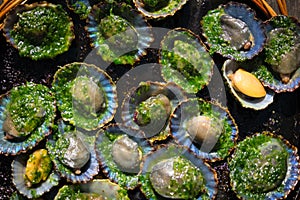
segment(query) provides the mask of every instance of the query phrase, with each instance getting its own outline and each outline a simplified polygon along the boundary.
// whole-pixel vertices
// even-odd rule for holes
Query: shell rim
[[[141,130],[140,126],[135,123],[133,119],[133,113],[130,112],[130,103],[129,103],[131,99],[135,95],[135,91],[139,88],[145,85],[150,86],[154,86],[157,92],[155,95],[161,94],[165,91],[169,92],[169,89],[172,94],[173,92],[170,88],[170,87],[178,89],[179,92],[181,96],[179,97],[182,99],[177,99],[178,102],[176,105],[171,106],[173,111],[175,109],[178,103],[180,102],[187,99],[187,97],[186,93],[181,87],[176,84],[172,82],[166,82],[168,83],[163,82],[151,81],[143,81],[137,86],[130,89],[127,95],[124,99],[122,103],[121,109],[121,113],[122,123],[127,126],[133,127],[134,129]],[[166,121],[165,128],[156,134],[152,136],[148,137],[145,134],[145,138],[147,138],[152,143],[159,140],[164,140],[171,136],[170,132],[162,138],[161,139],[157,138],[162,132],[167,130],[168,126],[171,117],[171,113],[170,115]],[[148,98],[144,98],[141,102],[147,99]],[[177,98],[176,94],[174,98]],[[138,106],[134,105],[134,108]],[[171,103],[172,99],[170,99]],[[152,95],[154,94],[149,94]]]
[[[90,136],[86,135],[80,131],[80,136],[82,139],[82,141],[90,151],[90,158],[83,168],[85,168],[85,170],[78,175],[76,174],[61,162],[54,151],[56,151],[56,140],[52,137],[48,138],[46,146],[46,148],[49,152],[49,154],[52,159],[54,166],[55,170],[59,175],[59,176],[64,178],[68,181],[66,182],[77,183],[85,183],[93,179],[93,177],[99,173],[99,169],[100,169],[96,155],[96,152],[94,146],[95,146],[95,142],[90,142],[91,139],[95,139],[95,136]],[[59,131],[60,134],[65,134],[64,129],[64,127],[61,127],[62,132]],[[65,126],[64,122],[60,120],[61,124],[59,125]],[[72,132],[76,131],[77,130],[73,130]],[[87,139],[88,141],[84,140]]]
[[[132,23],[132,20],[127,20],[126,16],[122,17],[124,16],[116,15],[118,16],[125,20],[129,22],[129,24],[135,31],[138,37],[137,45],[134,49],[130,49],[130,50],[135,51],[137,51],[134,55],[129,55],[134,58],[135,63],[139,61],[140,61],[141,57],[147,54],[146,49],[150,47],[150,45],[154,40],[153,34],[151,29],[151,25],[147,22],[141,14],[130,6],[130,12],[134,12],[139,19],[139,20],[138,24],[137,22]],[[94,15],[93,11],[101,9],[104,6],[109,6],[111,10],[112,9],[118,9],[122,6],[129,6],[127,3],[123,4],[119,3],[119,4],[116,3],[110,4],[106,2],[99,2],[99,3],[92,6],[91,11],[90,11],[86,21],[85,31],[86,31],[88,36],[91,40],[90,46],[97,49],[99,45],[100,44],[94,44],[97,42],[98,36],[94,34],[99,31],[98,30],[98,29],[93,27],[93,25],[99,25],[97,24],[99,23],[94,20]],[[130,52],[125,52],[125,54],[121,55],[118,57],[114,59],[108,61],[104,60],[106,62],[114,63],[118,58],[122,58],[124,56],[129,53],[130,54]],[[126,62],[121,64],[130,65],[134,65],[129,63]],[[106,13],[105,17],[109,15],[111,13]],[[102,19],[97,19],[97,21],[103,19],[101,18]],[[142,27],[140,23],[144,24],[143,25]],[[97,55],[99,55],[98,51],[97,50]],[[136,28],[135,25],[139,25]],[[92,30],[95,29],[97,30]]]
[[[241,6],[245,8],[252,16],[253,14],[253,20],[257,23],[259,24],[260,28],[262,31],[263,36],[265,37],[260,49],[259,49],[252,55],[249,57],[245,56],[244,55],[242,60],[248,60],[258,55],[263,51],[265,43],[266,43],[266,36],[263,21],[262,21],[256,17],[256,11],[250,7],[246,4],[244,3],[240,3],[231,1],[226,4],[223,4],[221,5],[217,8],[215,9],[224,9],[224,11],[227,7],[234,6]],[[231,55],[223,54],[222,52],[218,51],[215,52],[215,53],[226,58],[228,58],[234,60],[240,61],[240,59],[238,59]],[[208,41],[208,37],[205,33],[203,29],[202,27],[201,30],[202,36],[207,40],[204,42],[208,48],[209,50],[211,45]],[[243,51],[246,52],[248,51]]]
[[[206,160],[199,158],[188,148],[184,146],[179,144],[174,144],[170,143],[168,144],[162,144],[159,146],[154,150],[145,156],[143,159],[141,170],[139,174],[141,175],[139,176],[147,176],[143,174],[150,173],[148,172],[144,172],[144,164],[148,157],[153,156],[153,154],[157,153],[157,151],[161,151],[170,147],[178,147],[178,148],[174,150],[179,151],[185,152],[185,154],[189,154],[192,157],[199,160],[204,166],[206,168],[211,172],[213,176],[209,178],[213,180],[215,184],[215,187],[212,194],[207,194],[211,196],[210,198],[213,200],[216,198],[217,194],[218,177],[216,170],[209,165]],[[141,187],[141,191],[146,197],[147,195],[143,190]],[[196,200],[202,200],[201,196]],[[190,160],[188,161],[192,162],[194,165],[194,162]],[[197,165],[196,167],[199,169],[199,168]],[[151,189],[154,191],[154,190],[152,187]],[[185,156],[184,156],[185,158],[187,157]]]
[[[59,184],[60,178],[58,174],[52,168],[52,172],[50,172],[46,180],[42,183],[43,185],[47,183],[49,184],[49,188],[47,189],[46,189],[39,194],[33,194],[37,189],[42,187],[42,185],[40,185],[36,188],[31,189],[27,189],[27,187],[26,186],[21,188],[20,189],[19,184],[16,183],[15,175],[14,174],[15,170],[15,166],[16,166],[18,162],[23,167],[24,171],[26,167],[26,163],[25,159],[29,158],[29,155],[22,154],[15,157],[11,164],[12,172],[12,181],[16,188],[20,193],[28,198],[37,198],[41,196],[45,193],[50,191],[51,189]],[[28,193],[25,192],[27,191]],[[36,195],[38,196],[33,196]]]
[[[269,70],[269,64],[263,62],[267,65],[266,68],[272,75],[274,80],[279,82],[275,84],[271,83],[270,83],[262,78],[261,79],[261,83],[262,81],[263,85],[271,89],[277,93],[289,92],[293,92],[295,90],[300,87],[300,66],[292,73],[291,80],[294,79],[293,81],[286,84],[284,84],[276,77],[278,76],[274,76],[274,72],[271,70]],[[288,18],[292,20],[293,23],[297,26],[298,26],[298,30],[300,30],[300,21],[296,18],[292,16],[288,16]],[[278,15],[276,16],[271,18],[263,22],[266,27],[274,18],[285,16],[283,15]],[[266,29],[266,33],[268,33],[267,27]],[[271,28],[274,29],[278,27],[273,27]],[[300,35],[300,31],[298,34]]]
[[[14,146],[19,148],[19,150],[13,152],[11,148],[8,148],[8,152],[3,150],[3,145],[0,145],[0,154],[3,154],[7,156],[11,155],[13,156],[21,154],[26,152],[36,146],[48,136],[52,134],[52,129],[56,115],[56,102],[53,97],[53,102],[49,102],[52,106],[51,107],[53,110],[53,115],[48,117],[50,121],[48,125],[45,120],[42,125],[40,127],[44,126],[43,127],[45,130],[42,134],[38,132],[35,128],[34,132],[29,135],[24,141],[15,143],[5,139],[2,137],[0,140],[1,141],[8,144],[17,144]],[[2,112],[3,101],[5,100],[5,106],[9,103],[10,99],[10,92],[12,91],[9,91],[4,94],[0,96],[0,101],[2,105],[1,104],[0,108]],[[31,87],[31,83],[33,86],[38,84],[36,84],[32,82],[28,82],[25,84],[23,84],[15,87]],[[4,108],[4,112],[1,113],[0,117],[1,127],[2,127],[3,122],[4,121],[6,117],[4,113],[5,112],[6,108]],[[46,93],[54,97],[50,90]],[[4,136],[4,132],[1,128],[0,133],[0,134]],[[29,141],[31,140],[29,139],[34,139],[34,143]],[[36,140],[36,136],[40,137],[38,138],[40,139]],[[44,87],[49,89],[47,86],[43,85]]]
[[[172,8],[172,10],[168,13],[161,13],[155,14],[155,12],[151,12],[146,10],[142,7],[142,2],[139,1],[141,0],[133,0],[134,4],[138,11],[142,13],[146,18],[153,19],[157,19],[164,18],[170,16],[174,16],[176,12],[182,8],[187,2],[189,0],[181,0],[179,5],[177,5],[177,7]],[[169,7],[169,6],[170,5],[166,6]],[[173,0],[169,0],[171,1]]]
[[[232,86],[231,82],[227,75],[227,71],[226,70],[228,63],[237,61],[229,59],[224,62],[221,71],[222,69],[222,74],[226,81],[227,85],[230,90],[231,94],[237,99],[242,107],[257,110],[262,110],[266,108],[271,104],[273,103],[275,94],[274,92],[264,86],[264,87],[266,90],[267,94],[264,98],[264,99],[259,98],[254,100],[262,100],[258,103],[260,103],[265,101],[265,103],[259,107],[255,107],[255,105],[251,105],[251,99],[249,100],[247,100],[244,96],[239,94]],[[244,103],[245,101],[247,104],[247,105]]]
[[[239,134],[239,130],[234,118],[233,117],[227,108],[223,106],[219,103],[213,100],[209,101],[199,98],[191,98],[181,102],[176,108],[172,114],[169,125],[170,127],[170,131],[172,135],[178,144],[184,146],[190,150],[192,152],[199,158],[204,160],[208,162],[215,162],[225,160],[231,153],[235,148],[237,144],[238,134]],[[198,147],[194,145],[192,141],[189,137],[185,138],[184,137],[184,141],[180,140],[179,142],[178,138],[182,136],[182,133],[178,133],[175,136],[173,132],[175,128],[172,128],[174,123],[171,121],[177,120],[176,118],[178,117],[176,113],[179,108],[184,104],[189,102],[191,101],[195,101],[199,102],[199,101],[208,103],[214,106],[216,106],[224,112],[226,121],[228,122],[229,121],[228,125],[232,128],[230,136],[230,140],[234,143],[232,147],[228,149],[227,155],[223,158],[214,151],[209,153],[201,151]],[[183,127],[179,127],[175,129],[178,132],[184,132],[184,131]],[[186,143],[186,140],[189,144],[189,146],[182,144],[182,142]],[[198,152],[193,151],[190,146],[191,146]],[[224,134],[224,132],[221,133]]]
[[[95,130],[101,127],[102,127],[113,119],[118,107],[117,96],[117,91],[116,86],[111,77],[106,72],[95,65],[82,62],[73,62],[65,65],[59,68],[54,75],[53,79],[52,86],[57,87],[60,89],[59,82],[59,75],[61,75],[61,73],[67,73],[63,70],[70,69],[77,66],[78,64],[79,68],[83,67],[90,68],[90,67],[97,71],[98,73],[97,75],[89,74],[84,74],[86,78],[86,75],[95,76],[102,75],[104,80],[108,81],[111,88],[111,92],[110,90],[104,90],[105,93],[106,91],[106,96],[107,98],[109,93],[110,95],[108,96],[113,96],[107,99],[107,101],[112,101],[107,105],[106,106],[105,111],[100,115],[97,117],[98,121],[97,123],[98,125],[94,127],[81,127],[82,125],[75,122],[76,121],[73,122],[74,117],[74,113],[71,117],[65,117],[62,115],[63,120],[73,123],[77,126],[89,131],[91,130]],[[65,104],[67,102],[61,102],[61,99],[57,99],[56,94],[55,95],[55,99],[56,98],[58,103],[57,104],[58,110],[62,113],[65,113],[61,111],[60,110],[60,108],[61,104]],[[99,83],[100,85],[103,90],[103,86],[100,81],[96,84],[99,86]],[[72,78],[68,80],[65,82],[67,83],[71,81],[75,79]],[[76,74],[77,74],[80,69],[79,69]],[[70,109],[74,111],[71,107]],[[78,69],[74,69],[72,70],[76,70]]]
[[[12,45],[15,49],[19,50],[18,46],[13,40],[9,38],[10,34],[10,29],[6,28],[6,27],[10,20],[9,17],[11,15],[17,15],[19,9],[23,12],[29,10],[35,9],[37,7],[48,7],[55,8],[59,5],[58,4],[54,4],[46,1],[40,1],[42,2],[37,2],[30,4],[21,4],[10,10],[3,21],[3,34],[6,39],[6,41]],[[45,56],[41,58],[38,57],[37,60],[42,60],[54,58],[59,55],[63,53],[68,51],[70,46],[71,46],[72,42],[75,38],[74,29],[74,24],[70,16],[66,16],[69,20],[70,32],[70,36],[65,40],[65,44],[68,44],[63,48],[65,49],[61,49],[51,56],[47,55],[43,55]],[[27,55],[24,57],[32,58],[32,55]],[[62,11],[66,12],[63,8]]]
[[[161,66],[161,71],[164,66],[162,64],[162,59],[163,61],[162,54],[162,46],[165,40],[170,36],[172,36],[171,32],[172,33],[178,33],[179,32],[184,34],[186,33],[190,36],[195,37],[192,39],[195,39],[204,50],[208,53],[208,49],[204,42],[201,39],[197,34],[188,29],[180,27],[177,27],[167,32],[167,33],[163,38],[160,43],[160,46],[158,54],[159,56],[158,60]],[[203,88],[199,88],[198,91],[199,91],[209,84],[212,78],[213,74],[213,69],[215,65],[214,61],[212,59],[211,64],[210,71],[208,79],[206,80],[206,84],[201,87]],[[183,88],[184,91],[188,93],[198,93],[194,91],[192,92],[187,90]],[[169,82],[162,73],[162,75],[161,75],[164,80],[164,81]],[[174,84],[175,84],[177,85],[178,84],[174,82]],[[180,87],[182,87],[181,85]]]
[[[286,139],[281,135],[278,135],[273,132],[267,131],[263,131],[261,132],[257,132],[245,138],[246,139],[252,138],[260,135],[264,135],[279,139],[286,148],[287,149],[291,149],[293,152],[291,156],[290,153],[289,156],[289,161],[291,157],[292,156],[294,156],[297,163],[296,169],[297,168],[298,177],[293,183],[289,190],[283,193],[283,195],[279,198],[282,199],[286,199],[290,193],[294,190],[300,180],[300,160],[297,147],[293,145]],[[232,189],[237,196],[242,199],[246,199],[248,198],[244,198],[235,191],[233,185],[233,181],[231,177],[230,180],[230,185],[232,188]],[[235,149],[232,155],[228,160],[228,164],[232,159],[234,159],[236,148]],[[288,177],[285,177],[283,181],[284,182],[286,182],[286,179],[288,179]],[[273,191],[269,191],[268,193],[264,193],[267,194]],[[269,194],[272,195],[272,194],[273,193]]]
[[[114,123],[106,126],[99,130],[96,135],[96,142],[95,149],[98,162],[103,173],[107,176],[109,180],[117,184],[121,187],[132,190],[133,189],[138,187],[139,185],[138,178],[139,180],[139,174],[137,173],[130,173],[123,172],[118,169],[111,170],[111,165],[106,163],[107,159],[107,155],[102,155],[105,154],[99,148],[98,144],[102,144],[100,143],[103,142],[103,137],[108,137],[106,136],[105,136],[105,132],[109,132],[120,135],[126,135],[130,137],[132,139],[139,144],[140,148],[142,144],[143,145],[141,149],[143,156],[144,157],[150,150],[151,152],[152,147],[151,143],[146,139],[141,137],[134,137],[134,136],[123,131],[124,130],[140,134],[141,132],[143,135],[143,132],[139,130],[133,129],[132,128],[119,123]],[[125,184],[123,180],[122,180],[124,174],[125,178],[126,176],[127,181]],[[118,177],[118,173],[123,175],[122,176],[122,177]],[[108,141],[112,143],[113,145],[113,141]],[[110,149],[111,151],[111,147],[107,147]],[[143,159],[142,158],[141,165],[143,161]],[[117,165],[114,162],[113,165]],[[117,172],[113,171],[117,170]]]

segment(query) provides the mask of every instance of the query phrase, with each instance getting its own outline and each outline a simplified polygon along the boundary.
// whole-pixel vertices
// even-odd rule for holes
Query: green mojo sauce
[[[27,85],[17,87],[12,89],[10,95],[10,101],[7,107],[7,113],[10,117],[14,126],[21,136],[25,136],[31,133],[45,121],[49,120],[49,116],[54,115],[54,110],[53,105],[54,99],[50,93],[50,89],[45,86],[39,84],[27,83]]]
[[[225,14],[225,13],[224,9],[221,8],[217,9],[208,11],[208,14],[203,17],[202,25],[203,31],[205,35],[210,46],[210,47],[209,51],[211,55],[215,53],[221,53],[225,55],[230,55],[236,59],[237,60],[242,60],[246,59],[241,55],[241,51],[235,50],[232,46],[231,48],[230,42],[226,40],[222,37],[220,36],[223,34],[223,30],[221,24],[221,16]]]
[[[55,6],[38,6],[32,9],[18,14],[19,19],[10,32],[13,41],[19,50],[19,54],[25,57],[29,57],[34,60],[46,59],[55,57],[57,55],[67,51],[71,43],[71,41],[74,37],[73,28],[73,24],[70,20],[67,14],[63,9],[61,5]]]
[[[273,138],[272,136],[262,134],[251,138],[248,138],[243,141],[239,143],[237,149],[233,158],[229,163],[229,167],[231,171],[230,176],[233,182],[233,187],[236,192],[241,196],[246,196],[252,199],[265,199],[267,192],[273,191],[277,191],[280,187],[283,180],[286,175],[287,169],[287,165],[288,153],[281,141],[277,138]]]
[[[135,56],[128,52],[136,50],[137,47],[138,37],[135,30],[127,20],[117,15],[112,14],[100,20],[99,29],[100,33],[96,42],[99,44],[98,49],[98,53],[102,56],[103,60],[109,62],[113,62],[117,64],[134,64],[135,60]],[[122,54],[126,53],[126,55]]]

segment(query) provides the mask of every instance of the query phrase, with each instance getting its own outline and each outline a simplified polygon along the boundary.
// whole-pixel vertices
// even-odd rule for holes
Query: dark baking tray
[[[49,0],[49,2],[57,4],[62,4],[67,11],[74,22],[74,29],[76,36],[68,52],[62,54],[53,59],[41,61],[33,61],[27,58],[23,58],[18,55],[18,51],[11,46],[5,39],[2,33],[0,35],[0,94],[3,94],[13,87],[29,81],[45,84],[50,87],[55,73],[59,66],[76,61],[84,61],[87,55],[91,52],[90,41],[84,28],[86,23],[85,20],[80,20],[79,17],[67,8],[65,1],[59,0]],[[236,121],[239,129],[239,136],[238,141],[242,140],[248,135],[265,130],[272,131],[283,136],[292,144],[300,149],[300,106],[299,102],[300,96],[300,90],[298,89],[293,92],[276,94],[273,103],[264,110],[258,111],[243,108],[226,89],[226,100],[228,109]],[[190,0],[183,8],[173,16],[159,21],[150,20],[149,23],[154,27],[161,27],[170,29],[178,27],[188,28],[200,36],[200,19],[206,14],[208,10],[215,8],[220,4],[228,2],[224,0]],[[0,155],[0,199],[8,199],[16,189],[12,183],[11,176],[11,163],[14,157],[8,156]],[[218,173],[219,182],[217,199],[223,200],[230,199],[237,199],[234,193],[231,189],[228,174],[227,163],[224,161],[211,164]],[[116,65],[112,64],[105,70],[115,81],[131,69],[129,66]],[[146,55],[135,66],[147,63],[157,63],[157,55],[158,49],[153,48],[149,48]],[[299,183],[287,198],[289,199],[300,199]],[[257,11],[257,16],[263,20],[266,20],[265,16],[260,12],[256,6],[249,1],[236,1],[246,3],[251,7]],[[41,198],[45,199],[52,199],[58,189],[64,182],[63,180],[60,185]],[[196,95],[206,99],[210,99],[209,89],[205,88]],[[137,190],[129,192],[132,199],[143,199],[143,196]],[[215,55],[214,59],[219,71],[224,59],[220,56]],[[36,1],[27,1],[28,4]]]

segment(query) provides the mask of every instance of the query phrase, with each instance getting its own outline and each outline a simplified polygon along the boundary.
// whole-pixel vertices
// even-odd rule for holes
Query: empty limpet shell
[[[261,98],[265,96],[266,95],[266,91],[261,82],[252,74],[240,68],[233,73],[228,75],[229,78],[232,82],[234,88],[240,92],[250,97],[257,98]]]

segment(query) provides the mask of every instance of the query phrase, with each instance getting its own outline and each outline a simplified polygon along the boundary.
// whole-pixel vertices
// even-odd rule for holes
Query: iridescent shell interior
[[[97,49],[97,54],[99,54],[105,62],[119,64],[128,64],[132,65],[141,58],[140,57],[146,54],[146,48],[148,48],[153,40],[153,38],[150,27],[143,17],[135,10],[126,4],[118,4],[102,2],[96,5],[94,5],[88,17],[86,29],[92,41],[92,45]]]
[[[240,198],[245,199],[285,199],[288,195],[296,186],[300,177],[299,158],[297,154],[297,148],[291,144],[281,136],[263,130],[263,132],[255,134],[245,139],[239,143],[232,157],[229,161],[231,184],[234,190]],[[263,191],[252,191],[251,184],[248,189],[241,189],[241,184],[245,184],[246,180],[240,181],[240,178],[246,176],[242,174],[245,169],[249,169],[254,171],[267,169],[267,167],[270,167],[268,171],[260,172],[260,176],[263,177],[271,171],[278,169],[284,176],[282,177],[276,177],[275,174],[269,175],[269,181],[271,176],[274,182],[278,182],[270,187],[270,182],[265,183],[261,181],[255,188],[260,187]],[[266,164],[260,168],[261,163],[266,162],[267,157],[262,157],[263,161],[253,160],[256,159],[255,154],[248,151],[253,151],[253,148],[262,155],[270,157],[271,154],[276,151],[281,151],[280,155],[286,154],[285,169],[281,170],[278,160],[273,160],[279,158],[279,156],[271,156],[273,164]],[[255,163],[255,169],[247,167],[252,163]],[[252,179],[248,172],[249,179]],[[254,174],[253,177],[257,177]],[[242,159],[247,159],[243,161]]]
[[[46,146],[53,161],[55,169],[60,176],[64,178],[69,182],[74,183],[85,183],[93,179],[94,176],[98,174],[99,170],[99,166],[96,154],[95,147],[95,135],[94,131],[90,132],[86,132],[76,131],[73,126],[67,124],[60,120],[59,125],[58,132],[54,133],[48,140]],[[69,134],[76,134],[76,138],[80,139],[80,140],[89,152],[89,158],[87,162],[79,169],[75,169],[68,166],[62,161],[62,157],[60,153],[66,151],[65,148],[60,146],[57,141],[61,138],[66,138]],[[75,160],[77,154],[73,153],[75,154],[70,154],[75,158],[71,158]],[[68,144],[71,145],[71,142]]]
[[[147,140],[143,138],[143,132],[141,131],[132,129],[123,125],[117,124],[113,124],[106,127],[98,132],[96,140],[96,150],[98,159],[103,171],[108,177],[112,181],[127,189],[131,189],[135,188],[138,184],[138,173],[140,169],[140,164],[138,164],[136,169],[130,170],[123,166],[128,162],[137,163],[141,163],[143,158],[152,148]],[[116,142],[122,141],[123,137],[128,138],[124,142],[125,149],[128,146],[128,152],[123,149],[122,146],[116,145]],[[136,150],[140,152],[139,158],[135,158]],[[118,156],[124,156],[119,159],[118,160]],[[125,156],[124,152],[127,152]]]
[[[62,67],[55,73],[54,78],[52,85],[55,92],[55,96],[58,102],[58,109],[61,113],[62,117],[65,121],[68,121],[74,125],[87,130],[94,130],[102,126],[112,120],[117,108],[117,96],[116,87],[110,76],[104,71],[94,65],[83,63],[79,63],[75,62],[66,65]],[[98,102],[92,103],[88,103],[76,104],[76,99],[73,98],[72,88],[75,80],[82,78],[92,81],[93,84],[96,84],[96,91],[100,93],[103,97],[100,110],[96,110],[95,105]],[[75,92],[83,89],[85,86],[84,84],[75,88]],[[91,99],[96,101],[96,97],[91,95]],[[84,110],[87,108],[84,106],[89,106],[91,110]],[[94,95],[94,93],[89,94]]]
[[[180,146],[173,144],[167,145],[162,145],[158,148],[146,156],[142,168],[140,181],[142,185],[141,186],[141,190],[148,199],[173,199],[172,197],[166,198],[158,194],[154,189],[153,184],[150,180],[150,175],[157,164],[165,161],[171,159],[177,158],[179,157],[187,161],[191,166],[195,167],[200,170],[200,171],[203,176],[204,180],[204,187],[203,191],[196,191],[200,193],[192,198],[200,200],[205,198],[210,199],[215,199],[217,192],[217,178],[216,171],[210,166],[201,159],[197,158],[192,152],[182,146]],[[184,184],[190,184],[190,187],[194,188],[191,182],[187,182],[187,180],[183,181]],[[168,187],[178,187],[179,183]],[[174,194],[177,188],[173,188]],[[170,174],[172,170],[168,170]],[[165,170],[162,167],[161,170]],[[166,181],[162,181],[162,185],[163,183]],[[163,173],[160,174],[163,176]]]
[[[44,98],[45,100],[43,104],[47,106],[45,118],[44,117],[43,122],[28,135],[24,138],[18,139],[6,139],[7,133],[3,130],[3,126],[5,121],[7,117],[7,107],[11,101],[10,92],[5,94],[0,97],[0,153],[7,155],[15,155],[26,152],[29,149],[33,148],[47,136],[51,134],[55,116],[56,116],[55,111],[56,111],[55,106],[55,102],[50,91],[46,86],[40,85],[36,85],[32,83],[27,83],[27,85],[19,86],[12,89],[16,91],[20,88],[27,88],[31,95],[34,94],[34,89],[40,87],[38,91],[42,92],[41,98]]]
[[[245,66],[241,63],[239,63],[233,60],[226,60],[223,65],[222,70],[223,76],[225,79],[228,86],[229,87],[231,92],[238,101],[239,101],[242,106],[246,108],[250,108],[256,110],[260,110],[264,109],[273,103],[273,99],[275,94],[271,89],[265,88],[266,90],[266,94],[264,97],[260,98],[252,98],[245,95],[235,89],[233,85],[231,80],[229,79],[228,75],[233,73],[238,69],[243,67],[240,66]],[[255,67],[251,69],[245,69],[252,73],[250,70],[254,70],[253,71],[253,74],[257,74],[255,73],[254,72],[256,68]],[[249,84],[250,88],[252,87]]]
[[[172,114],[170,122],[170,129],[171,133],[175,139],[175,141],[191,150],[198,157],[206,160],[212,162],[225,159],[228,156],[235,146],[238,135],[238,129],[236,124],[234,120],[228,110],[219,105],[219,104],[203,100],[204,99],[192,98],[194,99],[189,99],[180,103]],[[197,123],[206,123],[194,117],[204,116],[214,122],[213,127],[219,128],[217,132],[212,134],[215,137],[204,137],[201,142],[197,142],[197,137],[191,134],[189,130],[190,126]],[[197,126],[194,127],[197,129]]]
[[[170,115],[171,113],[179,103],[187,98],[185,94],[181,88],[176,85],[172,83],[146,82],[141,82],[137,88],[132,88],[130,92],[123,102],[122,107],[122,111],[121,115],[123,122],[126,126],[131,127],[138,130],[142,130],[145,134],[145,137],[149,139],[152,142],[157,141],[161,141],[167,139],[170,134],[167,124],[168,124]],[[147,101],[151,98],[155,98],[167,97],[170,111],[165,115],[161,114],[158,116],[151,116],[150,121],[144,124],[139,124],[136,119],[137,117],[137,111],[140,104]],[[166,109],[164,106],[162,109]],[[143,111],[146,112],[146,110]]]
[[[52,170],[52,171],[49,175],[46,181],[39,183],[39,184],[32,187],[28,187],[26,184],[25,175],[26,163],[29,156],[24,154],[15,157],[13,162],[12,163],[12,177],[14,185],[21,194],[30,199],[35,199],[41,196],[45,193],[50,191],[53,187],[58,185],[60,180],[60,178],[58,174]]]
[[[265,32],[262,21],[256,18],[255,11],[245,4],[231,2],[225,5],[221,5],[217,8],[208,12],[203,18],[201,22],[202,24],[202,33],[207,40],[206,42],[210,49],[210,54],[217,53],[222,55],[222,56],[240,61],[250,59],[259,54],[263,49],[265,43],[266,37]],[[235,42],[237,38],[241,37],[243,31],[238,29],[231,34],[236,34],[236,36],[232,36],[230,40],[227,38],[223,37],[225,28],[221,27],[221,20],[223,16],[228,16],[229,20],[226,21],[233,21],[233,24],[229,23],[229,27],[234,28],[240,27],[234,20],[238,20],[245,25],[245,29],[246,28],[250,31],[250,35],[248,39],[249,45],[241,47],[241,49],[237,49],[233,48],[231,44],[231,40]]]
[[[187,0],[175,0],[161,1],[157,1],[137,0],[133,0],[134,3],[136,8],[147,18],[154,19],[162,19],[169,16],[172,16],[186,4]]]
[[[281,42],[281,45],[277,46],[277,50],[270,47],[266,44],[266,48],[268,47],[270,52],[275,51],[280,54],[283,59],[284,56],[290,60],[293,60],[294,64],[292,63],[285,62],[285,64],[279,68],[287,68],[290,74],[287,82],[283,82],[281,76],[280,72],[276,72],[272,69],[271,64],[267,60],[267,56],[263,55],[261,58],[263,62],[256,70],[255,74],[256,73],[258,77],[266,87],[269,87],[277,93],[284,92],[292,92],[300,86],[300,78],[299,51],[300,29],[300,25],[298,20],[292,17],[288,17],[280,15],[273,17],[265,22],[265,24],[268,40],[269,40],[271,32],[278,32],[278,36],[280,34],[280,30],[288,30],[294,33],[295,42],[294,46],[290,52],[286,50],[288,42]],[[287,52],[286,53],[282,52],[284,48]],[[275,53],[271,53],[276,57]],[[294,60],[290,58],[295,58]]]
[[[3,29],[6,40],[19,50],[19,54],[22,56],[28,57],[34,60],[37,60],[53,58],[60,54],[66,52],[69,48],[75,36],[73,32],[73,23],[71,19],[63,9],[61,5],[57,5],[50,3],[44,2],[39,3],[27,4],[18,6],[10,12],[5,19]],[[29,16],[29,17],[22,17],[26,19],[30,19],[29,11],[30,12],[35,12],[34,15],[38,16],[41,21],[37,21],[31,22],[26,21],[19,24],[19,21],[22,19],[18,16],[25,14]],[[45,18],[47,15],[45,11],[52,12],[52,17],[56,17],[54,24],[52,19],[46,20]],[[40,11],[37,9],[45,9],[44,11]],[[52,50],[50,51],[48,46],[51,46]],[[51,26],[47,23],[52,23]],[[52,35],[47,33],[52,32]]]
[[[177,84],[181,87],[188,93],[196,93],[209,83],[213,72],[214,61],[213,60],[207,51],[204,44],[201,42],[200,38],[190,31],[186,29],[182,28],[177,28],[168,32],[162,41],[161,44],[160,56],[159,61],[162,66],[161,70],[162,76],[167,82],[173,82]]]

